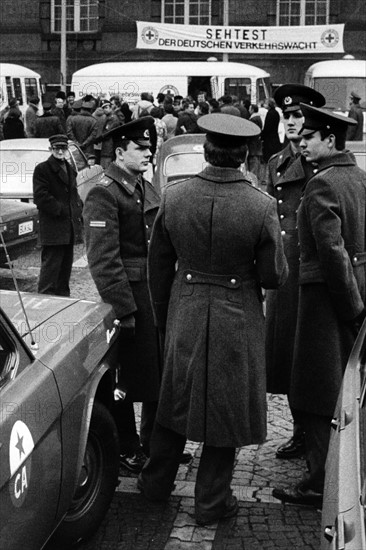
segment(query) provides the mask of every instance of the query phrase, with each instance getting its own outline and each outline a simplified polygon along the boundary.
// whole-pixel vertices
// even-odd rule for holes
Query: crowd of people
[[[277,459],[306,458],[307,470],[294,488],[274,488],[273,495],[285,502],[321,506],[331,419],[348,357],[366,312],[365,214],[366,176],[345,148],[346,138],[358,123],[353,119],[324,110],[326,98],[315,90],[295,83],[278,87],[265,112],[261,106],[242,103],[227,95],[216,101],[200,94],[199,101],[166,95],[155,99],[144,93],[132,110],[117,97],[98,101],[90,95],[77,103],[70,94],[63,106],[57,99],[53,110],[46,107],[42,117],[30,117],[29,126],[36,132],[43,117],[56,132],[49,136],[51,157],[34,169],[34,200],[39,209],[42,256],[39,292],[68,296],[74,244],[79,240],[83,223],[89,269],[102,300],[112,305],[120,324],[120,366],[114,404],[114,414],[120,439],[120,465],[139,475],[137,485],[147,499],[161,502],[170,498],[179,464],[192,459],[185,449],[187,439],[203,443],[195,490],[195,519],[200,526],[237,514],[238,503],[230,488],[236,448],[266,441],[266,392],[287,394],[294,423],[293,437],[277,449]],[[156,162],[160,144],[174,135],[203,132],[206,168],[196,176],[168,186],[161,197],[145,176],[151,162]],[[65,160],[69,139],[76,141],[88,156],[96,157],[105,169],[103,179],[90,190],[83,205],[77,195],[74,172]],[[243,164],[255,173],[266,162],[266,192],[251,179]],[[141,428],[137,431],[133,402],[142,402]],[[279,107],[283,115],[284,143],[278,138]]]
[[[264,184],[265,165],[271,155],[280,149],[283,139],[281,129],[279,109],[275,107],[273,100],[263,101],[259,104],[251,104],[250,100],[241,101],[235,96],[225,95],[218,99],[208,98],[206,92],[197,92],[195,99],[191,96],[184,97],[177,95],[159,93],[155,99],[150,93],[145,92],[141,93],[140,99],[135,105],[131,106],[117,95],[108,98],[98,98],[88,95],[77,101],[74,93],[60,91],[55,94],[54,102],[45,101],[42,105],[43,114],[39,116],[40,110],[40,100],[37,96],[29,98],[27,109],[23,118],[16,98],[11,99],[9,105],[0,115],[0,139],[12,139],[29,137],[46,138],[59,133],[63,133],[80,146],[88,158],[93,159],[105,169],[113,159],[113,151],[112,140],[104,137],[111,129],[150,114],[154,119],[156,134],[154,141],[151,162],[156,167],[160,148],[163,142],[176,135],[202,132],[197,122],[200,117],[210,113],[230,114],[254,121],[261,128],[261,134],[250,140],[250,149],[246,167],[254,176],[254,181]]]

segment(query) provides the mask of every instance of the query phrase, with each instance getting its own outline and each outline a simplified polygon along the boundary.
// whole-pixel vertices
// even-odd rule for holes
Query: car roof
[[[171,138],[164,142],[161,148],[160,155],[161,157],[165,157],[175,153],[183,153],[196,151],[202,151],[202,146],[205,140],[206,134],[202,133],[203,134],[190,134],[175,136]]]
[[[21,138],[17,139],[12,139],[0,141],[0,149],[3,150],[48,150],[50,144],[48,138]]]

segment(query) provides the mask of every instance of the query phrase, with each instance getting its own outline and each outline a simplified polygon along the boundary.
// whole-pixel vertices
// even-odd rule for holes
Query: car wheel
[[[69,510],[52,538],[55,543],[51,548],[68,548],[79,542],[88,538],[97,530],[107,511],[114,494],[118,479],[119,459],[119,446],[117,430],[113,419],[107,408],[99,402],[94,403],[83,464],[80,474],[79,483],[71,503]]]

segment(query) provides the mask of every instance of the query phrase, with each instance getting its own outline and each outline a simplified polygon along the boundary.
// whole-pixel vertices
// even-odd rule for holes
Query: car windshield
[[[164,173],[168,178],[168,180],[178,175],[192,175],[196,174],[200,172],[204,169],[207,164],[203,157],[203,149],[199,152],[191,152],[174,154],[168,157],[165,162]]]
[[[50,154],[50,150],[1,150],[0,155],[0,161],[1,181],[6,181],[6,178],[12,176],[20,176],[24,178],[32,176],[35,166],[49,158]],[[73,146],[72,152],[74,156],[77,155],[77,163],[78,169],[85,167],[86,162],[75,146]],[[66,158],[71,165],[73,165],[70,151],[67,151]]]
[[[0,150],[1,161],[0,168],[2,181],[8,176],[20,176],[25,178],[32,175],[35,167],[39,163],[44,161],[49,157],[50,153],[48,150],[40,150],[36,151],[32,150]]]

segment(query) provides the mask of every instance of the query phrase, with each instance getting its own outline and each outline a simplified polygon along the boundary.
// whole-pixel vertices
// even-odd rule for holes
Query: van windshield
[[[360,91],[366,89],[366,79],[363,77],[333,77],[315,78],[313,86],[316,90],[323,94],[326,98],[326,107],[335,110],[347,111],[349,109],[350,95],[351,91]]]
[[[229,78],[225,78],[225,95],[237,96],[240,100],[245,101],[246,99],[250,100],[252,95],[251,84],[251,78],[235,78],[231,77]]]

